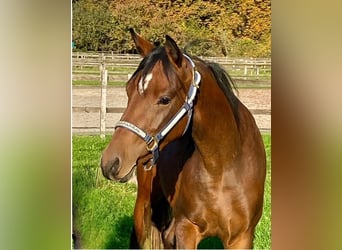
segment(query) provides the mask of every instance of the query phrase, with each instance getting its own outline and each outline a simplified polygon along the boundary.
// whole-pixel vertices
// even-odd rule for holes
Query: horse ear
[[[137,50],[139,54],[143,57],[147,56],[154,48],[154,45],[150,42],[146,40],[140,36],[136,33],[135,32],[133,28],[130,28],[129,30],[131,34],[131,36],[135,44]]]
[[[176,43],[170,36],[166,35],[166,39],[165,48],[167,54],[169,58],[177,67],[181,67],[181,66],[183,55]]]

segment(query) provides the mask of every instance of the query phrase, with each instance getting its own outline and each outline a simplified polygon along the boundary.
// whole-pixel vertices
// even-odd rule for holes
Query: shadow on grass
[[[128,249],[130,244],[130,239],[133,227],[133,217],[127,216],[126,216],[119,218],[113,229],[113,233],[105,244],[105,248],[108,249]]]
[[[129,249],[130,247],[131,234],[133,229],[133,217],[127,216],[125,216],[120,218],[113,229],[113,233],[108,240],[105,245],[105,249]],[[203,240],[199,243],[198,248],[201,249],[224,249],[224,248],[220,239],[216,237],[211,237]]]

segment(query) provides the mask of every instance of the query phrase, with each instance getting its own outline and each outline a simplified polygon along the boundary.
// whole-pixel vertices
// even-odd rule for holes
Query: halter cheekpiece
[[[138,127],[133,124],[126,121],[120,121],[115,125],[115,129],[118,127],[122,127],[127,129],[136,134],[145,141],[147,150],[152,153],[151,166],[144,165],[144,169],[147,171],[152,169],[152,167],[156,164],[159,157],[159,145],[160,141],[164,138],[181,119],[187,112],[188,118],[187,124],[184,130],[183,135],[187,130],[190,123],[193,111],[193,102],[196,96],[200,81],[201,81],[201,77],[200,73],[196,70],[196,66],[190,57],[184,54],[183,55],[190,63],[192,67],[192,82],[189,89],[184,103],[180,109],[162,129],[154,136],[147,133]]]

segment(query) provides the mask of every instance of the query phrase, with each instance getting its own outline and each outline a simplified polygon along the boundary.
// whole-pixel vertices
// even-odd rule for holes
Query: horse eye
[[[165,105],[169,104],[171,102],[171,98],[167,96],[164,96],[160,98],[158,102],[158,104]]]

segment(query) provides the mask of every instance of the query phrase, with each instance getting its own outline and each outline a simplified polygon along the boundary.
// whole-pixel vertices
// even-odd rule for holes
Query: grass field
[[[99,136],[73,136],[72,141],[73,147],[72,158],[73,162],[72,173],[73,176],[72,183],[74,219],[74,226],[80,235],[83,248],[102,249],[129,248],[130,233],[133,225],[133,211],[136,194],[136,185],[128,183],[124,184],[111,182],[105,179],[99,171],[99,164],[101,153],[110,140],[111,136],[108,136],[102,141]],[[265,200],[263,216],[256,229],[254,244],[254,249],[270,249],[271,239],[271,134],[263,135],[267,156],[267,173],[265,191]],[[198,248],[222,248],[221,242],[215,238],[203,240],[200,244]]]

